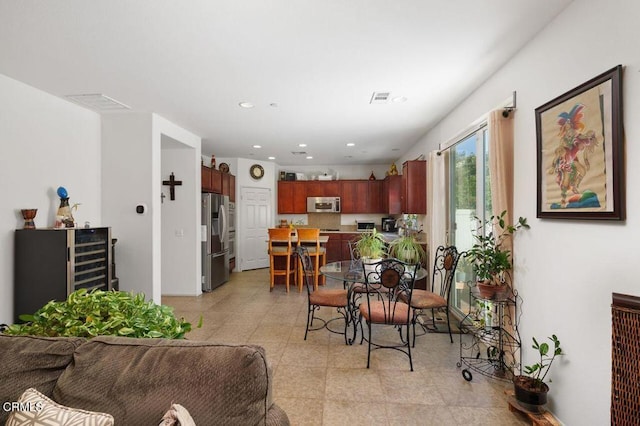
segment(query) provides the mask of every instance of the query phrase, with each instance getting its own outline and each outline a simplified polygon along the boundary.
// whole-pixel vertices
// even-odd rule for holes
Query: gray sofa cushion
[[[53,399],[64,405],[108,413],[114,416],[116,424],[158,425],[162,416],[173,403],[178,403],[186,407],[197,425],[241,425],[266,424],[269,410],[272,406],[271,394],[272,378],[263,348],[249,345],[230,345],[182,340],[119,338],[105,336],[92,339],[75,351],[72,363],[60,377],[53,391]]]
[[[22,393],[29,388],[35,388],[46,396],[51,397],[53,389],[59,377],[70,362],[76,348],[86,341],[81,338],[55,338],[32,336],[9,336],[0,334],[0,402],[17,401]],[[0,425],[5,423],[9,414],[7,411],[0,409]]]

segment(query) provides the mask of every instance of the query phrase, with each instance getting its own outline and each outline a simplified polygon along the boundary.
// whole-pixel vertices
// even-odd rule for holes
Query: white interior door
[[[257,188],[243,187],[241,191],[242,203],[241,207],[242,223],[243,225],[240,248],[241,248],[240,265],[241,270],[245,270],[263,268],[269,267],[268,244],[268,227],[271,222],[271,190],[264,188]]]

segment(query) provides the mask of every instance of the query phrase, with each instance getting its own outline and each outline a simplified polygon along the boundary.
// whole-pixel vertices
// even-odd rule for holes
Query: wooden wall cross
[[[175,200],[175,186],[181,186],[183,181],[179,181],[175,180],[175,177],[173,171],[170,175],[170,179],[168,181],[166,180],[162,182],[163,185],[167,185],[170,186],[170,200]]]

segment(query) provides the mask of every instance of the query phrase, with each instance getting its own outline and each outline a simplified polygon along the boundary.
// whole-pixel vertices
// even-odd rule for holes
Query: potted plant
[[[368,270],[367,264],[375,263],[381,260],[387,255],[387,246],[382,234],[377,232],[374,227],[370,232],[363,232],[356,243],[356,247],[360,255],[361,260],[365,266],[365,270]]]
[[[493,215],[480,226],[474,236],[475,242],[466,255],[471,264],[475,274],[478,288],[484,297],[489,296],[505,283],[505,273],[512,268],[511,257],[511,252],[503,247],[504,241],[522,228],[530,228],[525,217],[520,217],[515,225],[507,225],[504,218],[506,214],[506,209],[499,216]],[[474,218],[480,222],[480,218]]]
[[[402,261],[411,264],[422,264],[426,262],[426,253],[421,244],[417,242],[414,236],[405,235],[393,240],[389,245],[389,255]]]
[[[552,351],[548,343],[539,343],[534,336],[532,348],[536,350],[539,356],[539,361],[533,364],[524,367],[524,375],[519,375],[513,378],[514,387],[516,399],[528,408],[536,408],[546,404],[549,387],[544,381],[555,358],[564,354],[557,337],[555,334],[548,338],[553,344],[553,350]]]
[[[79,289],[70,294],[65,301],[50,301],[32,315],[20,315],[20,319],[26,323],[11,325],[2,332],[6,335],[36,335],[53,337],[60,336],[67,337],[71,336],[91,338],[100,335],[110,335],[134,337],[182,339],[191,329],[191,324],[183,319],[176,319],[170,306],[156,304],[152,301],[146,301],[143,293],[126,292]]]

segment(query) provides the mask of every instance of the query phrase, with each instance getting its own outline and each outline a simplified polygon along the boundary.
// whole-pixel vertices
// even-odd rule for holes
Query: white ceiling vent
[[[307,155],[307,152],[305,151],[292,151],[291,153],[294,155]]]
[[[79,94],[77,95],[66,95],[65,98],[73,102],[98,112],[103,112],[125,110],[130,109],[130,107],[112,98],[102,94]]]
[[[390,97],[390,92],[373,92],[373,94],[370,101],[370,104],[383,104],[387,103]]]

